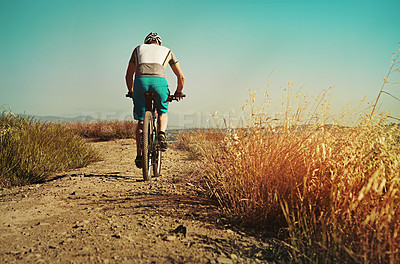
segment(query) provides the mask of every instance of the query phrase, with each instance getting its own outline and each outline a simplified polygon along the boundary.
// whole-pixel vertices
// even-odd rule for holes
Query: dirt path
[[[186,153],[171,149],[165,152],[162,176],[150,182],[143,182],[140,170],[133,167],[132,160],[135,152],[134,141],[128,140],[90,143],[102,153],[104,160],[78,170],[58,175],[52,180],[42,184],[0,190],[0,263],[261,263],[268,245],[239,231],[234,231],[217,224],[218,220],[218,211],[216,206],[209,200],[201,195],[194,172],[195,162],[186,159]]]

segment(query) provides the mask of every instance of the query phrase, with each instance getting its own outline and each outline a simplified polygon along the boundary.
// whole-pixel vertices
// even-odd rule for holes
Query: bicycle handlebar
[[[169,95],[166,101],[167,102],[171,102],[175,100],[176,101],[178,101],[183,98],[187,96],[184,94],[179,95],[181,96]]]

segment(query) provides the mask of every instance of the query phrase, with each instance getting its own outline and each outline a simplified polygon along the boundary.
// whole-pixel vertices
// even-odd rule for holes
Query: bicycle
[[[143,122],[143,130],[140,137],[139,145],[142,151],[143,163],[142,169],[144,181],[150,181],[152,177],[151,170],[152,167],[154,177],[157,177],[161,175],[161,162],[162,154],[158,139],[158,135],[157,120],[158,117],[155,104],[154,98],[159,95],[155,92],[144,92],[145,100],[145,114]],[[178,101],[187,95],[183,94],[179,96],[169,95],[167,101],[167,102]],[[126,97],[132,97],[132,94],[127,94]]]

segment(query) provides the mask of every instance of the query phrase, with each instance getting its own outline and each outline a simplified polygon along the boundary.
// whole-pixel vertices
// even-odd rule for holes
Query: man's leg
[[[163,113],[165,114],[160,114],[158,120],[158,131],[161,131],[165,133],[167,127],[168,121],[168,113]]]
[[[143,121],[138,121],[138,123],[136,127],[136,142],[137,152],[137,156],[135,160],[135,164],[138,168],[142,168],[142,150],[140,147],[140,140],[143,130]]]
[[[165,132],[167,127],[168,121],[168,113],[163,113],[165,114],[160,114],[158,120],[158,124],[159,134],[158,139],[160,143],[160,147],[161,151],[166,151],[167,147],[166,137]]]
[[[167,128],[168,122],[168,103],[167,101],[169,94],[168,84],[165,78],[158,78],[157,81],[159,82],[156,87],[156,91],[158,95],[155,100],[155,102],[158,112],[158,128],[159,134],[158,138],[160,146],[160,150],[162,151],[166,151],[167,147],[165,132]]]
[[[140,138],[143,131],[143,121],[138,121],[138,123],[136,127],[136,140],[137,152],[137,156],[141,156],[142,155],[142,151],[140,147]]]

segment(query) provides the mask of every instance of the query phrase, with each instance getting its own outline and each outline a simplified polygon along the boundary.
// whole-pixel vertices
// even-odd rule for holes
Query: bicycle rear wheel
[[[153,132],[152,125],[152,115],[151,111],[146,111],[145,114],[144,118],[143,131],[143,169],[142,167],[144,181],[148,181],[151,180],[151,169],[152,159],[151,154],[153,147],[153,141],[152,136]]]

